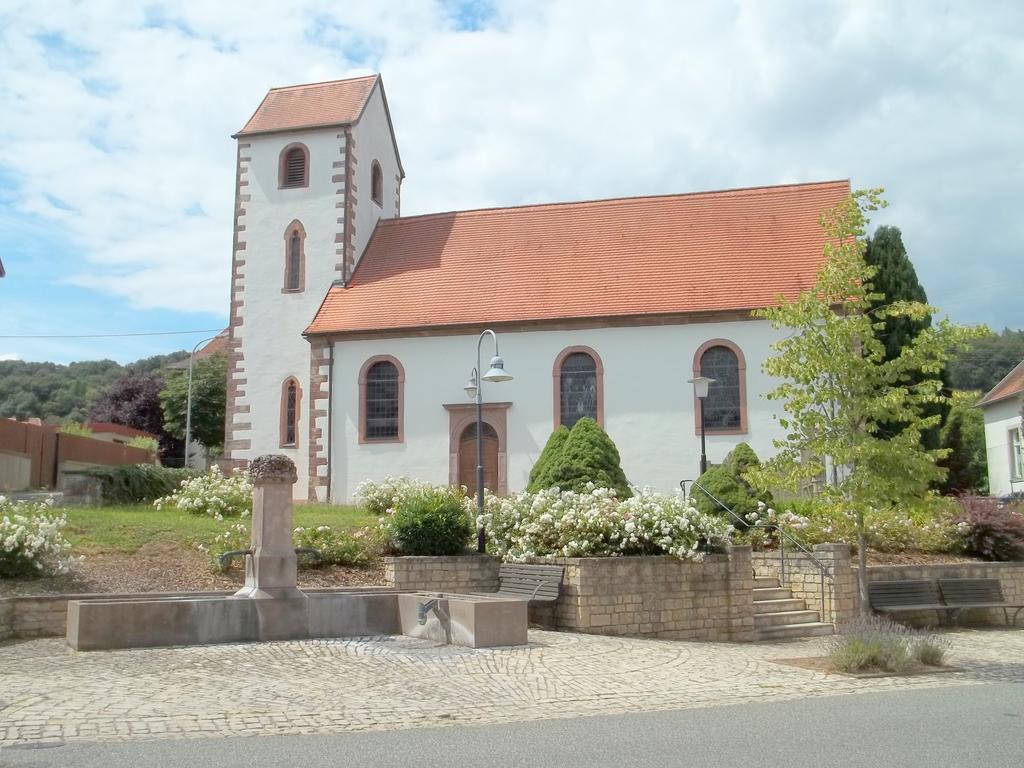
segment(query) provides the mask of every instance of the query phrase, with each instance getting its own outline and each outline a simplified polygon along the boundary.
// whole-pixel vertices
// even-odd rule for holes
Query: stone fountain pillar
[[[292,487],[297,480],[296,466],[288,457],[281,455],[262,455],[251,461],[249,473],[254,486],[252,517],[251,556],[246,557],[246,575],[244,587],[235,594],[235,598],[266,599],[292,599],[305,600],[305,595],[297,587],[297,558],[292,540],[293,522]]]

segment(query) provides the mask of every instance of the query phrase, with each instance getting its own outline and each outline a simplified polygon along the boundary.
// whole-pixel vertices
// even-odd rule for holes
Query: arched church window
[[[397,359],[389,356],[381,356],[371,359],[365,363],[360,373],[359,387],[360,391],[360,442],[401,442],[403,438],[404,382],[404,371]]]
[[[745,363],[739,347],[727,340],[714,340],[703,345],[695,357],[694,375],[704,376],[714,380],[709,386],[707,396],[702,403],[696,403],[697,408],[704,407],[705,431],[724,433],[746,433]]]
[[[285,246],[283,288],[283,292],[298,292],[304,290],[304,243],[306,235],[303,225],[298,220],[294,220],[285,230],[284,237]]]
[[[556,359],[553,372],[555,383],[555,428],[561,425],[571,428],[579,419],[586,417],[593,419],[600,424],[603,422],[603,395],[602,388],[603,370],[600,359],[595,351],[587,347],[569,347],[561,352]]]
[[[279,167],[279,188],[290,188],[309,187],[309,149],[303,144],[297,143],[286,146],[281,153]]]
[[[298,381],[293,377],[286,379],[282,386],[281,405],[280,444],[283,447],[298,447],[298,433],[300,398],[300,390]]]
[[[378,161],[374,160],[371,167],[371,197],[373,201],[379,205],[383,205],[383,179],[381,167]]]

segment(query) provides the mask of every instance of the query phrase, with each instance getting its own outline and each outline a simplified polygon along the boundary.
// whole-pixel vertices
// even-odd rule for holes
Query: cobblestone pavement
[[[1024,630],[965,630],[951,633],[953,671],[896,678],[854,679],[776,663],[771,660],[821,655],[821,639],[787,643],[723,644],[618,638],[532,630],[528,647],[475,650],[401,637],[388,637],[81,653],[68,650],[61,638],[0,644],[0,746],[29,741],[93,740],[331,732],[512,721],[688,708],[888,690],[967,685],[995,681],[1024,683]]]

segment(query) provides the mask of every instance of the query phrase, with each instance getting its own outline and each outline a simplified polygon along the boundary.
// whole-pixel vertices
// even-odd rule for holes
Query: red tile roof
[[[215,354],[227,355],[229,351],[230,329],[225,329],[197,350],[193,358],[193,361],[201,360],[210,357]],[[187,355],[185,358],[176,362],[168,364],[166,368],[175,369],[188,369],[189,365],[189,358]]]
[[[1024,360],[1016,366],[991,390],[979,401],[978,406],[985,406],[1018,395],[1024,394]]]
[[[358,121],[369,96],[380,75],[370,75],[364,77],[271,89],[247,123],[234,137],[255,134],[348,124]]]
[[[812,285],[821,262],[824,236],[818,222],[820,214],[850,193],[849,181],[838,181],[689,194],[454,212],[380,221],[348,287],[332,287],[306,333],[339,333],[582,318],[605,318],[750,309],[770,305],[779,293],[791,297]]]

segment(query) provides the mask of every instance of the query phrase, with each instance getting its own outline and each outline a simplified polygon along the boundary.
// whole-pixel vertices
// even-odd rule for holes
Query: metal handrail
[[[825,621],[825,596],[824,581],[828,580],[830,587],[830,591],[834,592],[834,579],[828,566],[818,559],[812,552],[790,533],[775,523],[751,523],[743,519],[717,497],[702,485],[698,480],[693,480],[690,488],[697,488],[720,507],[734,520],[747,527],[759,528],[778,531],[780,538],[780,576],[779,581],[781,585],[785,585],[786,581],[785,570],[785,543],[787,539],[798,551],[809,559],[818,568],[821,580],[820,598],[821,602],[821,620]],[[681,481],[681,486],[685,489],[682,485],[685,481]]]

